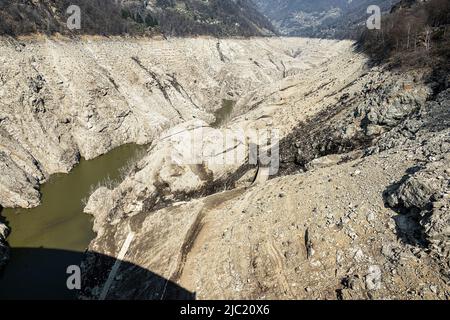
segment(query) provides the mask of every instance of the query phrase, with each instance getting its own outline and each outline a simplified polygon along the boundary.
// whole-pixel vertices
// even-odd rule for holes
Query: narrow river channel
[[[48,182],[41,186],[42,203],[39,207],[31,209],[4,209],[1,213],[12,231],[7,241],[11,247],[11,259],[0,276],[0,299],[45,299],[49,298],[64,299],[71,299],[76,297],[76,292],[67,290],[66,282],[67,276],[66,272],[68,265],[79,265],[85,250],[95,235],[92,230],[92,217],[83,213],[83,201],[98,184],[107,180],[114,181],[120,179],[121,169],[130,161],[135,160],[146,147],[135,145],[124,145],[104,155],[89,161],[82,159],[78,165],[68,174],[56,174],[51,176]]]

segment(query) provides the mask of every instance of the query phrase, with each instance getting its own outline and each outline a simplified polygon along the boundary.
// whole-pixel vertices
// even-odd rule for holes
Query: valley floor
[[[33,207],[39,205],[39,185],[55,172],[68,172],[81,156],[89,160],[125,143],[151,144],[143,158],[131,165],[115,187],[101,187],[94,191],[86,205],[85,212],[93,215],[96,237],[91,243],[83,267],[82,298],[105,297],[109,299],[178,299],[187,292],[199,299],[447,299],[450,295],[449,235],[450,217],[449,202],[450,152],[449,107],[450,89],[424,82],[427,69],[400,73],[380,67],[369,68],[363,55],[355,53],[352,42],[294,38],[141,40],[108,39],[86,39],[76,42],[53,38],[19,41],[5,38],[1,40],[0,75],[0,204],[4,207]],[[219,137],[226,132],[260,132],[277,131],[277,140],[270,143],[279,147],[280,162],[277,174],[270,177],[264,165],[253,165],[234,156],[237,149],[249,152],[248,137],[234,134],[230,147]],[[175,162],[173,156],[189,146],[190,137],[201,133],[200,150],[212,150],[201,163]],[[232,101],[233,106],[226,120],[214,121],[224,101]],[[110,277],[112,262],[106,256],[126,262],[118,266],[117,275]],[[228,157],[235,160],[223,166],[220,161]],[[104,293],[105,282],[112,286]]]

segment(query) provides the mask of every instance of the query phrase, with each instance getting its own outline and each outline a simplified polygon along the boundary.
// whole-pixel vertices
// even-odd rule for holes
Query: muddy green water
[[[232,100],[228,100],[224,99],[223,101],[222,99],[222,107],[216,111],[215,112],[214,114],[216,118],[215,122],[211,124],[211,127],[216,128],[217,128],[223,125],[229,121],[231,117],[236,102]]]
[[[39,207],[31,209],[4,209],[1,213],[12,230],[8,239],[11,249],[11,257],[10,261],[0,276],[0,298],[34,298],[43,299],[50,298],[69,299],[74,297],[76,292],[67,290],[66,283],[67,276],[66,271],[68,265],[79,264],[83,253],[95,235],[92,230],[92,217],[83,213],[83,201],[98,184],[107,180],[119,181],[121,169],[130,161],[136,160],[145,149],[145,146],[125,145],[93,160],[87,161],[82,159],[80,163],[68,174],[56,174],[50,177],[49,181],[41,186],[42,203]]]

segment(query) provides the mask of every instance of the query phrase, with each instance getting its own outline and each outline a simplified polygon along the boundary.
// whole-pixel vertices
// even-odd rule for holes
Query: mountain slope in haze
[[[249,0],[118,0],[0,0],[0,34],[21,35],[33,33],[87,34],[111,35],[128,34],[132,35],[159,34],[174,36],[199,35],[232,36],[244,36],[269,35],[274,33],[274,29],[268,19],[258,12],[254,4]],[[70,5],[78,5],[81,9],[81,29],[72,31],[68,30],[66,23],[69,16],[66,11]]]
[[[378,5],[384,13],[389,11],[399,0],[318,0],[314,1],[308,0],[253,0],[259,9],[269,18],[280,33],[284,35],[326,38],[356,38],[359,33],[359,26],[363,25],[368,17],[367,8],[371,5]]]

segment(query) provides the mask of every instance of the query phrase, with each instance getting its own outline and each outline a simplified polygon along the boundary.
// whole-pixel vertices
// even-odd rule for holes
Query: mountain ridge
[[[110,35],[147,35],[186,36],[211,35],[220,37],[235,36],[263,36],[275,34],[275,30],[269,21],[261,14],[257,10],[253,3],[248,0],[212,0],[207,2],[199,0],[63,0],[14,0],[10,1],[0,0],[0,35],[26,35],[35,33],[73,35],[87,34]],[[70,5],[79,5],[81,12],[81,30],[69,30],[66,23],[71,14],[66,12]]]
[[[347,38],[352,39],[356,39],[360,32],[360,28],[368,17],[367,8],[371,5],[378,5],[383,12],[388,12],[399,0],[321,0],[312,2],[307,0],[253,0],[262,13],[265,14],[282,35],[291,36],[299,36],[342,39]]]

